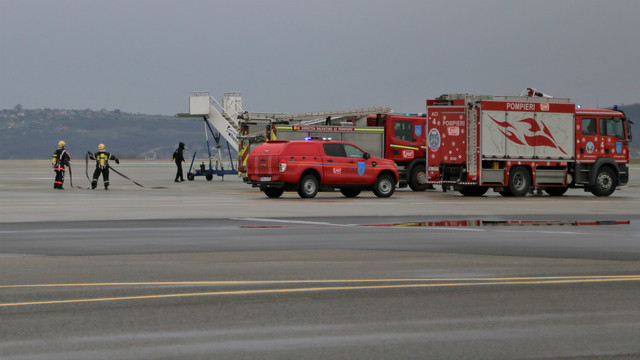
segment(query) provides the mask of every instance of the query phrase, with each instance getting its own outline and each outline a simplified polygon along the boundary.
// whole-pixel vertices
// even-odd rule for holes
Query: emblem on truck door
[[[365,171],[365,162],[358,162],[358,168],[357,166],[358,175],[364,175]]]
[[[436,129],[431,129],[428,136],[428,141],[430,149],[431,149],[435,151],[440,147],[440,141],[441,143],[440,135],[439,131]]]

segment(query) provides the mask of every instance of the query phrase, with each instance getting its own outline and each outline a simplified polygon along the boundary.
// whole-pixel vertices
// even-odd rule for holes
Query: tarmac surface
[[[344,198],[339,192],[320,193],[315,199],[300,199],[296,192],[286,193],[280,199],[270,199],[257,189],[245,184],[236,176],[217,177],[207,182],[204,177],[196,177],[194,181],[174,182],[175,164],[165,161],[123,161],[114,168],[146,187],[140,187],[111,171],[111,185],[108,191],[103,190],[101,178],[97,190],[87,190],[90,186],[83,161],[73,163],[73,188],[67,175],[64,190],[53,191],[54,175],[49,161],[0,160],[0,199],[3,205],[0,211],[0,222],[117,220],[164,219],[201,219],[247,217],[307,217],[320,218],[328,216],[378,216],[383,217],[428,216],[490,216],[543,214],[547,215],[584,214],[599,215],[637,213],[640,208],[640,164],[631,164],[629,186],[619,188],[611,197],[599,198],[581,189],[570,189],[563,197],[529,196],[522,198],[506,198],[490,191],[482,198],[469,198],[452,191],[444,193],[440,191],[413,192],[408,189],[400,189],[389,199],[379,199],[371,192],[364,192],[355,199]],[[92,178],[92,168],[88,168],[88,176]],[[189,166],[184,167],[185,176]]]
[[[579,190],[569,190],[565,196],[532,195],[522,198],[506,198],[491,192],[481,198],[466,198],[456,192],[399,190],[390,198],[381,200],[368,191],[352,200],[337,193],[320,193],[316,199],[300,199],[296,193],[285,193],[281,199],[271,199],[232,175],[207,181],[202,177],[182,183],[174,183],[175,165],[166,161],[122,160],[116,169],[146,187],[140,187],[112,172],[110,189],[89,190],[83,162],[73,163],[73,188],[68,176],[63,190],[53,190],[53,172],[48,161],[1,160],[0,171],[0,359],[315,359],[338,358],[361,359],[640,359],[640,305],[640,164],[631,164],[631,183],[604,199]]]

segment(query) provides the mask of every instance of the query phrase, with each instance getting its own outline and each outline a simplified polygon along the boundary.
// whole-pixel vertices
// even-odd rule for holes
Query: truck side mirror
[[[363,157],[365,160],[370,158],[372,156],[367,152],[366,151],[363,155]]]

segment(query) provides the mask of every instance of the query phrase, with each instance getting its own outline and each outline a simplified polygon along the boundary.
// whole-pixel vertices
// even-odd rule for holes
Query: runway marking
[[[4,285],[0,288],[95,286],[115,286],[166,285],[236,284],[278,284],[301,283],[360,283],[383,282],[404,282],[445,281],[442,283],[432,283],[376,285],[316,287],[304,288],[278,289],[264,289],[185,293],[95,298],[5,303],[0,303],[0,307],[9,307],[97,302],[159,299],[206,296],[297,293],[330,291],[363,290],[452,287],[500,285],[525,285],[596,283],[634,281],[640,281],[640,275],[617,275],[613,276],[596,276],[536,277],[490,278],[425,279],[374,279],[352,280],[295,280],[273,281],[234,281],[168,282],[116,283],[60,284],[14,285]]]

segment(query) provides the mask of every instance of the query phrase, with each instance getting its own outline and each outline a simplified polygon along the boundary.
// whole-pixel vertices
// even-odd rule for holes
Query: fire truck
[[[379,157],[395,161],[400,172],[399,187],[409,187],[415,191],[423,191],[433,186],[427,184],[425,155],[426,147],[425,127],[426,116],[422,114],[373,114],[354,121],[343,121],[338,124],[332,123],[331,119],[327,118],[324,124],[291,124],[287,122],[274,122],[258,125],[265,129],[264,137],[259,142],[269,140],[303,140],[310,137],[315,138],[324,138],[352,143],[362,148],[373,156]],[[241,125],[241,134],[251,132],[243,127],[256,123],[247,122]],[[241,143],[240,153],[245,152]]]
[[[529,89],[520,96],[493,96],[461,94],[445,94],[435,99],[427,100],[427,175],[429,184],[442,185],[443,190],[456,190],[466,196],[483,196],[490,187],[504,196],[523,196],[530,192],[543,191],[552,196],[561,196],[570,188],[581,188],[598,196],[610,196],[620,186],[627,184],[629,176],[627,165],[629,161],[630,121],[622,111],[599,109],[583,109],[565,98],[553,98],[534,89]]]

